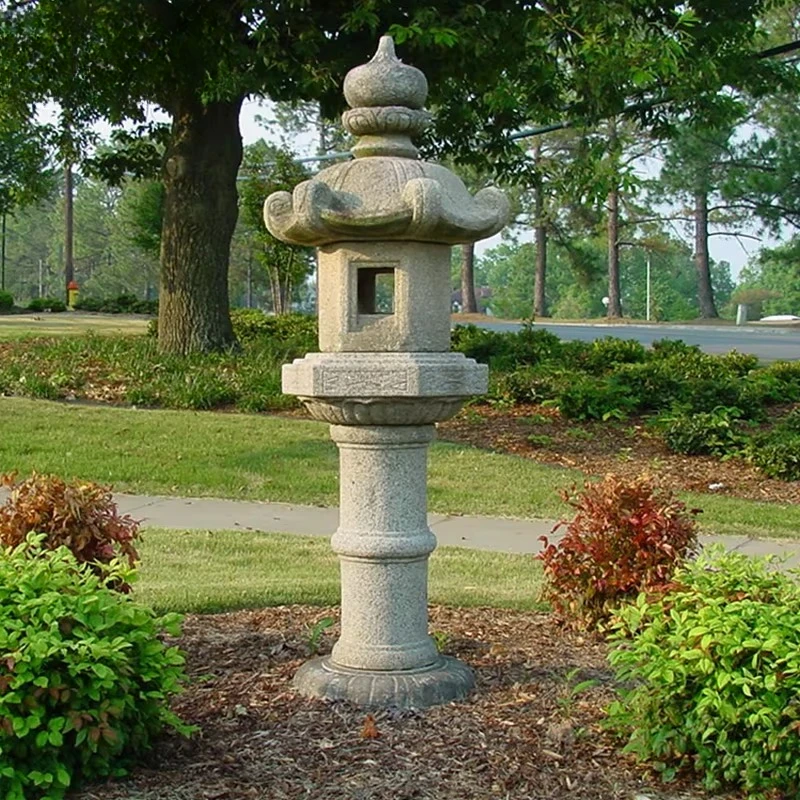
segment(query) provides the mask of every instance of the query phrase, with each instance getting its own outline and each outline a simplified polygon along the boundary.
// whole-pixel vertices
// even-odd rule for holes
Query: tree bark
[[[182,354],[222,350],[236,345],[229,314],[228,272],[231,241],[238,214],[236,179],[242,156],[242,143],[239,128],[239,115],[242,99],[231,101],[217,101],[204,105],[195,98],[177,101],[173,113],[172,131],[164,168],[165,202],[161,249],[161,282],[158,335],[159,349],[165,353]]]
[[[544,208],[544,187],[540,176],[534,185],[535,241],[536,254],[535,269],[534,294],[534,315],[542,317],[549,316],[546,304],[546,296],[545,292],[547,260],[547,233]],[[538,165],[540,158],[540,146],[537,140],[534,150],[535,161]]]
[[[461,244],[462,262],[461,277],[462,313],[476,313],[478,310],[475,288],[474,267],[474,243]]]
[[[698,286],[698,300],[701,317],[705,319],[719,318],[715,303],[710,271],[710,264],[708,246],[708,194],[699,190],[695,195],[695,264],[697,272]]]
[[[616,187],[609,192],[607,200],[608,208],[607,234],[608,242],[608,305],[607,314],[609,318],[618,318],[622,316],[620,285],[619,240],[619,192]]]
[[[74,187],[72,167],[72,162],[66,161],[64,168],[65,194],[64,219],[64,285],[65,301],[69,302],[69,285],[74,279]]]

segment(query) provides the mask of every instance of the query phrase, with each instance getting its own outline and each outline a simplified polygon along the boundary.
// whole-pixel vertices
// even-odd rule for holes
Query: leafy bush
[[[475,325],[456,325],[451,333],[451,349],[462,353],[466,356],[482,363],[488,363],[492,356],[505,353],[504,338],[508,334],[502,334],[475,326]]]
[[[800,434],[800,406],[794,408],[778,422],[777,426],[780,430]]]
[[[639,596],[636,603],[620,610],[610,659],[620,685],[620,700],[610,705],[608,724],[629,739],[625,750],[649,761],[670,780],[682,767],[700,772],[708,789],[742,788],[752,800],[770,797],[797,797],[800,789],[800,591],[791,577],[773,569],[767,559],[759,560],[718,549],[682,566],[674,575],[672,589],[663,596]]]
[[[8,292],[4,291],[0,291],[0,311],[8,311],[14,308],[14,299],[12,295]]]
[[[534,403],[540,403],[559,397],[566,387],[579,378],[574,372],[545,364],[537,367],[525,366],[512,371],[491,370],[489,378],[489,401],[508,405]]]
[[[81,779],[120,775],[165,730],[172,729],[185,734],[191,731],[168,709],[168,698],[180,690],[184,660],[177,648],[165,646],[159,638],[164,632],[178,636],[179,616],[156,617],[151,610],[112,590],[106,584],[124,582],[133,577],[117,562],[102,576],[79,564],[66,548],[48,552],[40,538],[32,536],[19,546],[0,554],[0,795],[8,800],[23,800],[34,797],[60,798]]]
[[[30,532],[44,534],[43,545],[52,550],[64,546],[68,548],[79,563],[106,564],[119,557],[124,557],[131,567],[139,557],[133,544],[138,534],[138,523],[129,516],[120,516],[109,488],[88,482],[66,482],[58,477],[35,474],[23,481],[17,481],[14,474],[0,475],[0,485],[10,490],[10,496],[0,508],[0,547],[15,547],[22,544]]]
[[[257,309],[232,309],[230,313],[234,332],[240,343],[247,344],[256,341],[269,339],[274,341],[287,342],[291,340],[303,340],[307,346],[306,349],[311,350],[316,347],[318,333],[316,317],[300,314],[268,315]]]
[[[149,315],[156,315],[158,311],[158,300],[141,300],[133,295],[125,293],[112,298],[97,298],[89,296],[81,296],[74,306],[76,310],[117,314],[118,313],[125,313]]]
[[[748,460],[769,477],[785,480],[800,480],[800,432],[779,426],[775,430],[753,437],[748,443],[746,451]]]
[[[777,361],[758,371],[757,376],[767,378],[776,382],[779,388],[778,396],[775,402],[800,401],[800,361],[789,362],[785,361]]]
[[[48,298],[35,298],[30,301],[27,307],[27,310],[37,312],[49,311],[54,313],[58,313],[66,311],[66,306],[64,302],[56,298],[46,297]]]
[[[553,532],[565,527],[567,532],[558,543],[550,543],[547,537],[542,537],[545,547],[538,557],[543,561],[545,579],[544,598],[549,601],[557,612],[575,623],[590,626],[603,621],[624,600],[634,597],[641,591],[662,590],[669,582],[675,569],[695,550],[697,539],[696,510],[688,511],[684,504],[668,493],[657,490],[647,478],[628,480],[610,475],[596,483],[586,483],[580,492],[575,488],[562,494],[563,499],[578,512],[571,521],[560,521]]]
[[[746,440],[741,429],[741,411],[737,408],[718,406],[712,412],[696,413],[679,413],[669,412],[661,415],[657,421],[657,425],[662,428],[662,436],[669,449],[673,452],[688,455],[706,455],[725,456],[740,452]]]
[[[610,382],[630,397],[635,404],[635,411],[640,412],[656,410],[668,406],[684,393],[685,387],[678,374],[662,361],[654,360],[650,362],[621,364],[610,377]]]
[[[631,396],[625,388],[607,379],[595,379],[579,377],[564,388],[557,400],[558,409],[564,417],[581,421],[594,420],[623,419],[637,408],[637,398]]]
[[[679,339],[663,339],[652,342],[651,358],[658,360],[687,355],[695,356],[700,355],[702,351],[698,345],[690,345]]]
[[[718,357],[720,362],[735,375],[740,376],[746,375],[753,370],[758,368],[759,364],[759,359],[753,355],[740,353],[734,349],[729,352]]]
[[[645,361],[646,355],[646,348],[636,340],[623,339],[611,336],[596,340],[591,343],[587,363],[588,368],[593,372],[600,374],[613,370],[615,366],[621,364],[640,363]]]

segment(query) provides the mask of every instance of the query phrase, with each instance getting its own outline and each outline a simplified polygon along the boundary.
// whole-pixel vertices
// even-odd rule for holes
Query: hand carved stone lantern
[[[427,630],[427,561],[437,542],[427,523],[427,448],[435,434],[434,423],[453,416],[469,396],[486,391],[488,368],[450,350],[450,246],[492,236],[508,222],[509,205],[501,191],[489,187],[472,198],[459,178],[442,166],[420,161],[410,137],[423,131],[431,117],[423,108],[428,89],[424,74],[396,59],[392,38],[384,36],[372,61],[350,71],[343,86],[350,109],[342,115],[345,128],[359,138],[352,151],[356,159],[326,169],[293,191],[272,194],[265,202],[265,223],[274,236],[289,243],[318,246],[319,352],[283,367],[283,391],[298,396],[314,418],[331,423],[331,436],[340,449],[340,524],[331,542],[341,561],[341,636],[329,657],[310,661],[296,674],[295,685],[304,694],[332,699],[347,699],[363,706],[423,707],[464,697],[474,685],[471,671],[457,660],[440,656]]]

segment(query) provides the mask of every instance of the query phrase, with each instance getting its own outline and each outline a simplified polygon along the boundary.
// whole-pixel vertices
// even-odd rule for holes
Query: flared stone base
[[[331,662],[330,657],[316,658],[304,664],[294,677],[293,684],[300,693],[306,696],[332,700],[346,700],[365,708],[390,707],[419,709],[465,699],[475,687],[474,675],[469,667],[456,659],[444,656],[431,666],[415,670],[391,671],[365,671],[345,668]]]

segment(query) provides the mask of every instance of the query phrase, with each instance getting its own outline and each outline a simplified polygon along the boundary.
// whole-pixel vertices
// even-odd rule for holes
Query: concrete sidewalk
[[[121,513],[129,514],[147,526],[181,529],[216,530],[242,530],[325,536],[331,536],[338,524],[338,509],[277,503],[248,502],[210,498],[192,498],[120,495],[114,496]],[[540,536],[547,535],[555,542],[561,534],[550,535],[555,522],[546,520],[529,520],[429,514],[429,524],[441,545],[511,553],[532,554],[541,551]],[[800,541],[765,540],[744,536],[702,536],[703,544],[720,543],[731,549],[750,555],[775,554],[786,557],[786,567],[800,566]]]

